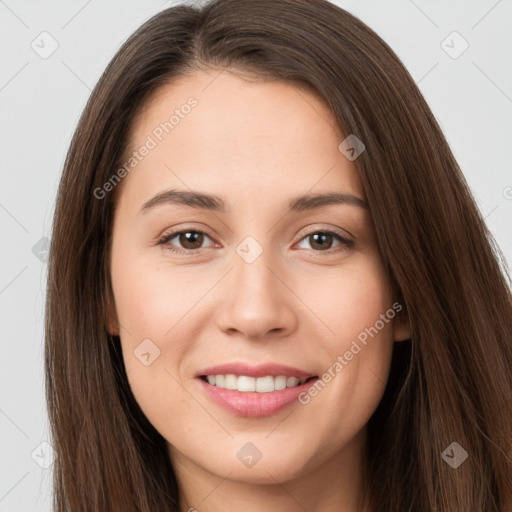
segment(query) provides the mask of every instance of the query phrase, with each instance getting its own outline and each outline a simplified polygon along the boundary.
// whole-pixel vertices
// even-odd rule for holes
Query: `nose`
[[[297,328],[298,318],[294,305],[298,302],[293,292],[286,281],[285,271],[280,270],[267,256],[264,250],[259,257],[250,264],[234,253],[234,267],[224,281],[224,285],[221,293],[224,299],[216,313],[216,322],[219,329],[230,335],[238,334],[253,340],[288,336]]]

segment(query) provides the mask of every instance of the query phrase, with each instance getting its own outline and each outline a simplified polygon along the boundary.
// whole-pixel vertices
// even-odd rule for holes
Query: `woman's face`
[[[320,468],[356,460],[363,452],[366,424],[380,401],[387,380],[393,341],[408,338],[407,326],[398,323],[389,281],[378,252],[376,235],[356,167],[338,148],[344,138],[327,107],[315,95],[282,82],[247,81],[229,72],[198,72],[157,90],[132,129],[130,150],[138,152],[122,182],[114,219],[111,271],[115,308],[108,330],[120,335],[124,361],[133,394],[145,415],[168,443],[171,457],[176,466],[241,481],[266,483],[283,482]],[[204,374],[229,375],[215,378],[219,387],[205,382]],[[338,194],[337,202],[318,198],[323,194]],[[319,378],[301,384],[308,375]],[[231,368],[212,368],[232,364]]]

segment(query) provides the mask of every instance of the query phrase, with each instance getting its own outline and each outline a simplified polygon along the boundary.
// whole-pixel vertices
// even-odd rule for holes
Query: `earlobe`
[[[393,334],[393,340],[397,342],[405,341],[411,339],[411,333],[410,324],[408,316],[406,312],[400,312],[396,317],[394,321]]]
[[[118,336],[119,334],[119,330],[117,321],[108,321],[107,324],[107,332],[112,336]]]
[[[107,332],[112,336],[119,336],[119,324],[116,313],[115,309],[115,305],[111,295],[111,293],[107,293],[107,305],[105,313],[105,323]]]
[[[107,317],[106,324],[107,332],[112,336],[118,336],[119,334],[119,327],[117,319],[115,315],[111,312],[109,307],[109,311],[107,313]]]

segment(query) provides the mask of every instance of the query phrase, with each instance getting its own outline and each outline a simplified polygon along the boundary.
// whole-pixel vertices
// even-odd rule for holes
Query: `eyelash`
[[[354,246],[354,242],[343,237],[334,231],[328,230],[315,230],[307,233],[300,239],[299,243],[308,237],[312,235],[320,233],[323,234],[331,235],[340,242],[340,245],[336,248],[323,251],[311,249],[311,251],[318,253],[324,253],[329,255],[350,249]],[[191,229],[184,229],[166,234],[158,240],[158,245],[164,245],[178,235],[191,232],[205,235],[209,238],[212,239],[207,233],[201,230],[189,228]],[[196,253],[201,249],[179,249],[169,246],[165,248],[173,253],[191,256],[191,253]]]

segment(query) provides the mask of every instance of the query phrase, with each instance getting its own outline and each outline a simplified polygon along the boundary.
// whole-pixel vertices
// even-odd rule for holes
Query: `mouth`
[[[269,393],[286,389],[291,388],[299,387],[318,378],[318,376],[302,377],[290,376],[288,377],[283,375],[275,376],[268,375],[263,377],[253,377],[244,375],[226,374],[220,374],[216,375],[201,375],[199,378],[210,385],[218,388],[245,393],[251,392],[262,393]]]
[[[263,417],[277,414],[286,408],[299,403],[298,397],[307,391],[311,385],[318,380],[318,376],[301,377],[267,376],[257,378],[243,375],[227,374],[198,375],[196,381],[201,389],[212,402],[230,413],[240,417]]]

